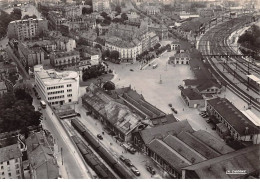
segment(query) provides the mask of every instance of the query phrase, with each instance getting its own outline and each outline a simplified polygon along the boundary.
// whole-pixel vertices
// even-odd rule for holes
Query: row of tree
[[[88,79],[95,78],[99,76],[101,76],[101,75],[106,73],[105,68],[105,66],[101,64],[96,65],[90,66],[88,68],[84,69],[83,69],[82,73],[83,71],[83,75],[82,77],[83,81],[87,81]]]
[[[0,99],[0,133],[4,132],[8,132],[18,130],[23,130],[29,126],[38,126],[40,123],[40,119],[41,113],[35,110],[32,104],[33,99],[32,98],[24,89],[18,89],[13,93],[5,93]]]
[[[105,60],[108,58],[112,60],[118,60],[119,58],[119,52],[115,50],[111,51],[107,49],[108,50],[103,51],[102,54],[102,59]]]
[[[14,8],[12,12],[9,14],[4,11],[0,10],[0,38],[4,37],[6,35],[7,31],[8,24],[12,21],[16,20],[20,20],[22,16],[21,9],[15,8]]]

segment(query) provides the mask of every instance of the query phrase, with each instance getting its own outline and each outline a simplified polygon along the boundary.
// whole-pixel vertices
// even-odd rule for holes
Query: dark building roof
[[[260,155],[259,150],[260,146],[259,144],[257,145],[253,145],[246,148],[223,155],[206,161],[183,168],[186,172],[188,178],[190,173],[192,177],[203,179],[230,179],[241,178],[246,175],[244,174],[227,174],[228,170],[232,171],[233,170],[246,170],[246,174],[248,174],[259,171],[260,169]]]
[[[163,125],[159,125],[152,128],[147,128],[144,130],[140,131],[140,134],[145,144],[147,144],[151,142],[154,138],[162,139],[169,135],[169,134],[176,135],[183,131],[192,132],[194,131],[186,119],[183,121],[175,122]]]
[[[232,127],[242,136],[246,135],[255,134],[260,132],[258,128],[239,110],[229,101],[225,98],[216,98],[214,99],[208,100],[207,103],[213,107]]]
[[[203,156],[208,159],[214,158],[220,156],[220,153],[219,153],[213,149],[203,142],[198,139],[190,133],[188,132],[181,132],[181,133],[177,135],[177,139],[178,138],[195,150]]]
[[[195,136],[195,137],[203,142],[218,152],[222,154],[226,154],[227,153],[232,152],[235,150],[230,147],[224,142],[219,140],[212,135],[206,131],[202,130],[199,130],[194,132],[191,134]]]
[[[151,150],[162,158],[166,162],[174,168],[179,173],[181,173],[181,168],[191,165],[191,163],[183,157],[170,147],[162,141],[157,139],[154,139],[149,145],[149,149]]]
[[[188,100],[203,100],[203,98],[200,93],[199,93],[195,90],[191,88],[188,88],[184,89],[181,91],[182,95],[186,96],[186,97],[190,99]]]
[[[220,90],[221,86],[220,85],[215,82],[214,82],[209,79],[210,80],[206,81],[202,84],[197,87],[197,88],[199,91],[203,91],[213,87],[219,88]]]
[[[151,119],[151,121],[154,126],[159,125],[163,125],[175,122],[177,122],[177,120],[174,116],[173,114],[167,114],[167,115],[161,118]]]
[[[207,159],[200,154],[194,150],[186,144],[176,137],[171,135],[168,135],[163,141],[174,150],[186,159],[193,164],[206,160]]]

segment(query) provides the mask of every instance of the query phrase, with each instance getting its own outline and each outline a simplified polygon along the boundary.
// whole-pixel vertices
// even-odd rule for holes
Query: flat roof
[[[57,72],[54,70],[53,69],[47,70],[42,69],[38,71],[35,69],[36,74],[37,74],[42,81],[46,86],[51,85],[62,84],[66,83],[70,83],[72,81],[76,81],[76,78],[77,80],[79,76],[77,72],[73,71],[69,71]]]
[[[1,148],[0,149],[0,162],[3,162],[18,158],[22,157],[22,153],[18,145],[19,144],[15,144]]]

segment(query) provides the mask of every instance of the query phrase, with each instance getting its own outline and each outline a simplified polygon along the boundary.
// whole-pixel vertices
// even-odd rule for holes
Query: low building
[[[92,3],[93,8],[93,12],[111,12],[110,1],[108,0],[93,0]]]
[[[23,174],[22,157],[22,153],[20,149],[18,144],[14,144],[12,145],[0,148],[0,167],[1,165],[0,172],[0,179],[19,179],[23,178]]]
[[[80,56],[87,61],[92,65],[96,65],[100,63],[101,59],[101,51],[98,49],[88,46],[82,46],[76,49],[80,52]]]
[[[82,98],[82,102],[83,106],[89,111],[91,111],[92,115],[97,119],[101,121],[103,125],[111,130],[123,141],[132,141],[132,133],[138,129],[139,127],[143,127],[141,122],[141,118],[137,115],[132,112],[127,106],[122,103],[124,102],[119,99],[114,99],[105,93],[104,91],[93,84],[91,84],[87,89],[85,94]]]
[[[59,177],[59,167],[57,163],[57,161],[55,157],[56,147],[54,147],[53,138],[48,137],[42,130],[41,132],[35,133],[30,134],[28,138],[26,139],[27,151],[28,159],[29,163],[30,173],[32,179],[58,179]]]
[[[173,65],[180,64],[184,64],[188,65],[190,61],[190,56],[188,52],[179,52],[181,53],[177,53],[173,56],[169,58],[168,64],[175,64]]]
[[[78,102],[79,90],[79,76],[77,72],[71,71],[57,72],[54,70],[44,70],[42,66],[38,65],[34,67],[34,68],[35,81],[36,87],[43,97],[43,100],[47,101],[50,105],[60,105]]]
[[[204,107],[205,105],[205,101],[201,94],[199,93],[195,90],[191,88],[188,88],[181,90],[181,95],[183,99],[188,106],[188,107],[193,108]]]
[[[80,59],[80,55],[78,51],[72,51],[68,52],[55,52],[50,54],[50,64],[55,67],[61,67],[59,68],[74,66],[79,65]]]
[[[260,145],[253,145],[246,148],[231,152],[221,156],[208,160],[202,162],[197,164],[191,165],[182,169],[182,179],[240,179],[248,178],[250,176],[255,176],[257,179],[259,176],[259,172],[260,168],[259,163],[259,149]]]
[[[168,39],[168,29],[165,25],[161,24],[155,24],[151,23],[149,24],[148,25],[148,30],[156,33],[156,35],[160,38],[158,39],[162,40]]]
[[[259,144],[260,142],[260,129],[250,120],[239,110],[228,100],[225,98],[214,98],[216,99],[207,100],[207,111],[210,116],[214,116],[221,123],[225,124],[224,128],[229,130],[229,135],[234,139],[240,141],[249,141],[255,144]]]
[[[184,81],[183,79],[183,84],[184,88],[193,88],[195,89],[202,94],[217,94],[221,93],[221,85],[219,85],[215,79],[185,79]]]
[[[37,37],[42,34],[46,33],[48,30],[48,21],[43,19],[34,19],[30,18],[25,20],[18,20],[9,22],[7,34],[9,39],[13,39],[12,38],[19,40],[23,40],[30,39]]]

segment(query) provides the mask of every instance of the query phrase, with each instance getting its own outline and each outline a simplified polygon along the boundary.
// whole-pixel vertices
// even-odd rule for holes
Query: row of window
[[[64,88],[64,85],[61,85],[59,86],[47,87],[47,90],[56,89],[60,88]]]
[[[71,97],[72,97],[72,94],[69,94],[66,96]]]
[[[48,100],[59,99],[60,98],[64,98],[64,95],[60,96],[50,97],[48,97]]]
[[[56,94],[63,93],[64,93],[64,90],[59,90],[61,91],[49,92],[48,91],[48,95]]]

